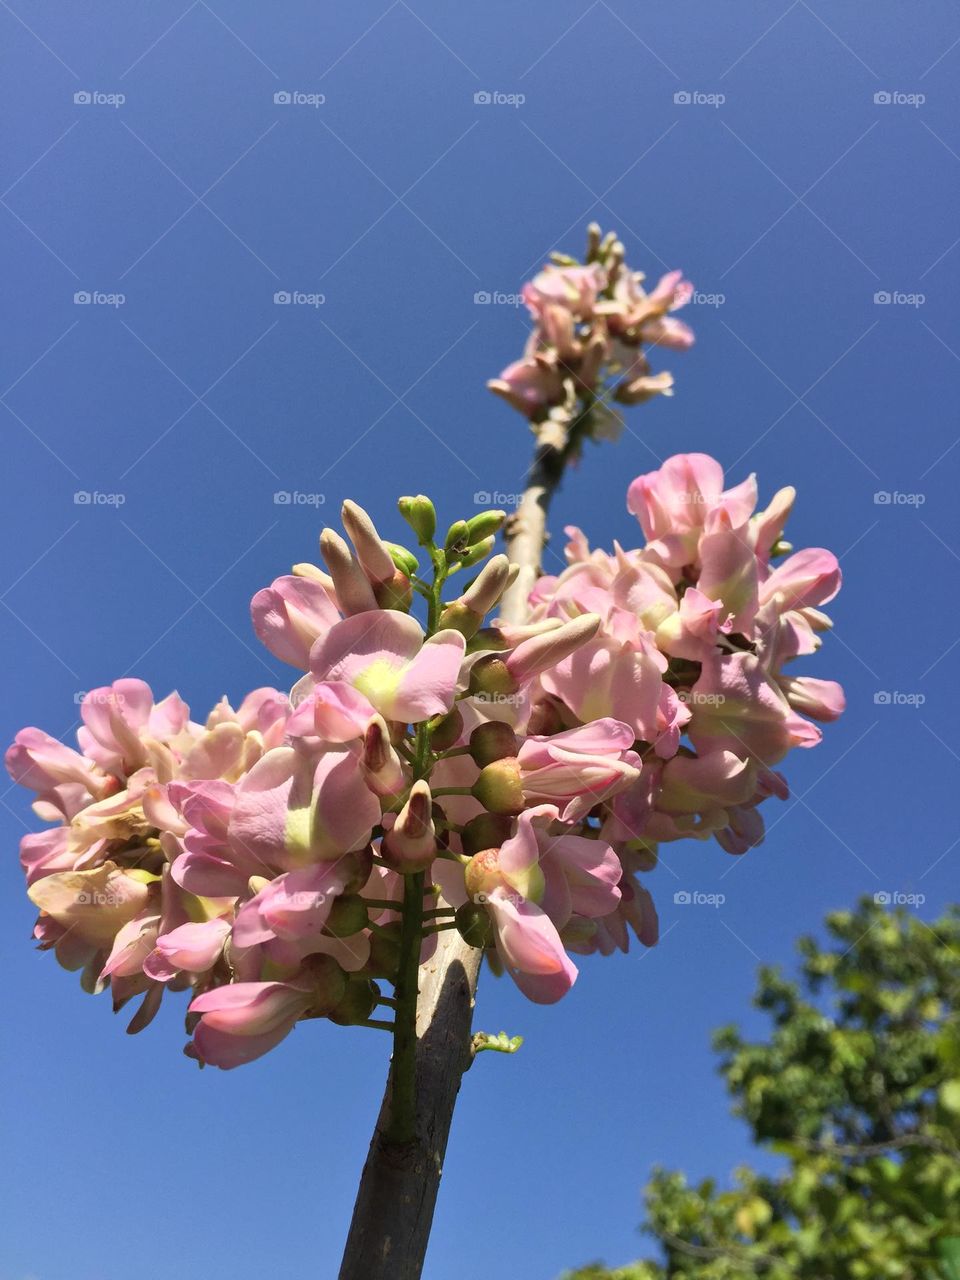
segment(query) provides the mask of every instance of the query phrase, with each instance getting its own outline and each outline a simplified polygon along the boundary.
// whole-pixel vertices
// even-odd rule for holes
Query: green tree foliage
[[[784,1158],[783,1172],[770,1176],[743,1167],[735,1171],[732,1188],[722,1189],[711,1178],[693,1186],[679,1173],[657,1168],[646,1191],[646,1232],[660,1242],[664,1263],[641,1262],[613,1271],[595,1265],[567,1276],[567,1280],[874,1280],[960,1280],[960,907],[930,925],[905,910],[890,912],[864,899],[856,909],[827,917],[828,946],[802,937],[799,981],[788,981],[777,969],[761,969],[755,1002],[773,1024],[765,1041],[747,1042],[735,1027],[721,1028],[714,1041],[735,1109],[765,1149]]]

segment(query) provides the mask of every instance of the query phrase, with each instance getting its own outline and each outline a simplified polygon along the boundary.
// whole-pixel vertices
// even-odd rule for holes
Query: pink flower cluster
[[[726,490],[721,465],[707,455],[691,454],[669,458],[659,470],[637,478],[628,489],[628,509],[638,519],[647,543],[638,550],[591,551],[581,531],[569,528],[568,567],[559,577],[542,577],[534,590],[532,618],[563,623],[587,611],[603,620],[594,638],[539,678],[532,724],[552,729],[609,715],[631,727],[643,760],[641,777],[605,807],[602,830],[628,865],[636,858],[648,864],[659,841],[713,836],[731,854],[761,843],[765,829],[758,805],[769,796],[787,797],[787,782],[775,768],[793,747],[811,748],[821,742],[821,730],[810,720],[832,721],[844,710],[843,690],[835,682],[787,673],[790,661],[816,652],[831,621],[820,609],[838,593],[842,578],[836,556],[824,549],[791,553],[781,536],[796,495],[792,487],[779,490],[767,508],[758,513],[755,477]]]
[[[591,429],[593,436],[616,435],[620,420],[605,407],[609,399],[626,405],[639,404],[657,395],[672,395],[673,379],[669,372],[653,373],[643,347],[656,346],[678,351],[688,350],[695,338],[690,328],[672,314],[691,300],[693,289],[678,270],[665,274],[649,294],[643,289],[644,274],[631,271],[623,261],[623,247],[611,236],[601,242],[595,231],[587,266],[564,261],[550,264],[523,288],[522,296],[535,323],[522,358],[508,366],[488,387],[535,423],[554,414],[572,419],[579,403],[593,408],[596,420]]]
[[[439,598],[446,577],[486,558],[503,512],[457,522],[438,547],[432,503],[420,497],[400,503],[436,571],[433,586],[419,578],[412,553],[383,541],[363,509],[344,503],[343,520],[353,546],[329,528],[320,539],[325,567],[302,565],[255,595],[251,607],[255,632],[272,653],[304,672],[289,695],[260,688],[234,709],[224,700],[200,726],[176,693],[157,703],[143,681],[123,679],[84,697],[77,751],[30,727],[18,734],[6,757],[12,778],[35,792],[37,816],[56,824],[20,845],[30,898],[40,911],[35,937],[94,992],[110,985],[116,1009],[142,995],[131,1032],[149,1023],[166,988],[190,991],[188,1055],[226,1069],[262,1056],[305,1018],[374,1025],[382,981],[398,982],[404,917],[414,885],[420,963],[429,958],[441,929],[455,927],[534,1001],[555,1002],[578,975],[571,956],[627,949],[630,930],[647,946],[657,940],[656,912],[636,873],[653,865],[657,841],[713,834],[729,851],[740,852],[763,836],[757,803],[786,789],[774,767],[792,746],[813,746],[820,733],[801,713],[829,720],[843,708],[841,690],[828,682],[784,676],[783,664],[816,648],[827,620],[819,609],[840,587],[836,560],[826,551],[801,552],[771,566],[793,494],[785,489],[757,516],[753,480],[725,492],[718,463],[689,454],[634,482],[628,498],[648,540],[641,551],[592,552],[574,530],[566,572],[538,582],[528,626],[482,625],[516,575],[505,556],[494,556],[455,600]],[[409,612],[416,593],[432,601],[427,630]]]

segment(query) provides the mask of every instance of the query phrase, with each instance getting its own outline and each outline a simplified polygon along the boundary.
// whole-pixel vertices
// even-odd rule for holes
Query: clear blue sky
[[[474,304],[475,291],[513,292],[552,247],[577,249],[590,216],[619,231],[636,268],[684,268],[701,293],[726,297],[687,311],[699,341],[691,354],[670,356],[677,397],[633,412],[622,444],[591,451],[557,503],[553,528],[576,520],[600,543],[637,537],[623,504],[627,481],[675,451],[709,450],[739,479],[757,470],[764,496],[790,482],[801,492],[791,539],[841,553],[846,580],[815,674],[843,680],[850,708],[819,749],[789,761],[795,799],[779,808],[766,845],[735,864],[715,846],[673,846],[652,881],[665,935],[658,951],[589,964],[561,1007],[537,1009],[489,977],[482,982],[478,1026],[526,1035],[517,1058],[481,1057],[464,1083],[426,1276],[472,1280],[492,1274],[541,1280],[595,1256],[620,1263],[637,1254],[638,1191],[654,1162],[721,1176],[752,1153],[716,1079],[707,1037],[716,1023],[745,1017],[758,960],[789,961],[794,937],[864,892],[922,892],[928,920],[956,890],[957,689],[958,270],[958,14],[949,2],[759,0],[448,5],[435,0],[328,4],[161,0],[148,4],[14,0],[0,4],[4,135],[2,425],[4,740],[24,723],[72,734],[76,693],[129,672],[184,695],[200,718],[219,696],[290,678],[253,640],[246,607],[253,591],[313,552],[319,525],[349,495],[374,511],[386,536],[401,537],[395,495],[428,490],[450,518],[472,513],[474,492],[519,489],[529,446],[523,422],[483,387],[521,347],[526,321],[512,306]],[[48,957],[34,955],[15,847],[31,817],[25,793],[4,789],[1,945],[7,982],[0,1089],[7,1137],[0,1187],[8,1218],[0,1244],[0,1280],[259,1279],[266,1274],[333,1276],[386,1067],[385,1037],[313,1024],[257,1065],[232,1073],[200,1072],[186,1059],[176,998],[138,1039]],[[726,895],[722,909],[674,906],[678,887]],[[325,495],[326,509],[273,503],[275,490]],[[324,294],[323,306],[273,304],[279,290]],[[522,106],[474,104],[481,91],[525,95]],[[73,303],[78,291],[126,295],[123,305]],[[124,504],[74,504],[75,491],[124,495]],[[323,106],[273,103],[280,92],[326,95]],[[721,105],[674,102],[679,93],[726,95]],[[874,94],[925,95],[924,103],[874,102]],[[877,505],[877,490],[925,498]],[[927,699],[876,704],[879,690]],[[878,291],[926,299],[874,303]],[[127,98],[77,103],[76,92]]]

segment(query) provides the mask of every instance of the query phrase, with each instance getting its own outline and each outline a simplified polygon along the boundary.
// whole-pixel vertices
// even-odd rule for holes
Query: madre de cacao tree
[[[721,464],[703,454],[678,454],[628,486],[627,507],[641,527],[642,546],[592,551],[583,532],[570,528],[564,572],[545,576],[540,568],[550,496],[586,442],[617,436],[620,407],[671,394],[672,376],[650,369],[650,348],[689,349],[694,335],[673,313],[691,298],[691,286],[673,271],[647,293],[617,239],[590,228],[585,263],[560,256],[523,289],[534,324],[525,353],[489,385],[527,418],[536,442],[528,486],[516,512],[479,511],[443,526],[426,495],[399,499],[411,546],[386,543],[369,514],[350,500],[342,504],[342,530],[321,531],[319,564],[302,562],[252,597],[253,630],[271,652],[301,672],[290,692],[263,688],[195,723],[176,692],[158,701],[143,681],[123,678],[84,697],[76,751],[35,728],[22,730],[6,756],[12,778],[36,792],[36,814],[53,825],[20,847],[39,941],[92,992],[110,988],[116,1009],[139,998],[129,1031],[145,1028],[166,992],[187,992],[188,1056],[228,1070],[267,1054],[304,1021],[365,1026],[392,1038],[389,1081],[363,1176],[340,1276],[416,1278],[422,1266],[453,1108],[463,1073],[480,1049],[514,1052],[520,1039],[471,1032],[473,1001],[481,959],[538,1003],[555,1003],[574,986],[579,958],[656,942],[657,912],[639,876],[655,867],[659,841],[712,838],[737,855],[763,840],[762,802],[788,794],[779,765],[792,747],[813,747],[844,704],[835,682],[790,674],[793,659],[814,653],[831,621],[821,610],[841,586],[837,558],[820,548],[792,553],[782,534],[796,494],[784,488],[760,511],[755,477],[726,488]],[[506,553],[493,554],[502,528]]]

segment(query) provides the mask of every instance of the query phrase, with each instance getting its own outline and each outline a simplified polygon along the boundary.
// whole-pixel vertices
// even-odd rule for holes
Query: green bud
[[[465,903],[455,913],[455,924],[462,938],[471,945],[478,948],[484,948],[492,944],[494,936],[493,926],[488,912],[480,905],[472,903]]]
[[[413,554],[401,545],[385,541],[385,545],[397,569],[408,577],[412,577],[418,571],[419,563]]]
[[[459,709],[455,708],[445,715],[436,717],[429,723],[431,730],[431,747],[435,750],[444,751],[456,745],[462,733],[463,727],[463,718]]]
[[[377,604],[381,609],[390,609],[402,612],[408,612],[412,602],[413,590],[409,579],[403,571],[398,568],[392,579],[378,584],[373,589],[374,596]]]
[[[436,530],[436,513],[432,501],[425,495],[401,497],[398,501],[398,508],[402,516],[415,532],[421,546],[429,545],[433,538]]]
[[[468,529],[467,522],[461,519],[453,523],[449,528],[444,540],[444,548],[448,554],[448,558],[451,553],[458,557],[465,550],[468,544]]]
[[[473,796],[491,813],[507,815],[515,815],[521,813],[525,806],[520,769],[516,759],[508,757],[489,763],[481,771],[472,789]]]
[[[369,958],[362,972],[370,977],[382,977],[392,981],[396,976],[399,962],[401,927],[401,921],[394,921],[379,927],[381,931],[371,932]]]
[[[439,618],[439,628],[459,631],[465,638],[469,639],[477,632],[483,617],[459,601],[454,601],[443,609]]]
[[[331,1021],[340,1025],[355,1025],[366,1021],[373,1013],[379,1001],[380,989],[376,983],[365,978],[349,980],[344,995],[333,1011],[328,1016]]]
[[[491,848],[498,848],[510,838],[512,830],[512,822],[509,816],[490,813],[482,813],[469,820],[464,826],[461,833],[461,845],[465,854],[471,856]]]
[[[465,568],[471,567],[487,557],[494,549],[496,540],[494,535],[490,535],[478,543],[471,546],[460,558],[461,565]]]
[[[509,670],[505,662],[498,654],[490,653],[477,660],[471,668],[469,690],[470,695],[497,695],[506,696],[516,693],[519,687],[517,682]]]
[[[357,933],[368,925],[368,909],[365,902],[358,894],[339,896],[333,904],[326,923],[327,930],[335,937],[348,937]]]
[[[472,732],[469,743],[470,753],[475,763],[481,768],[499,759],[516,756],[519,746],[517,736],[510,726],[502,722],[492,721],[480,725]]]
[[[560,266],[571,267],[580,265],[576,258],[562,252],[554,251],[549,255],[552,262],[556,265]]]
[[[467,521],[468,539],[470,546],[486,538],[490,535],[498,533],[503,526],[507,518],[507,511],[491,509],[478,514]]]

